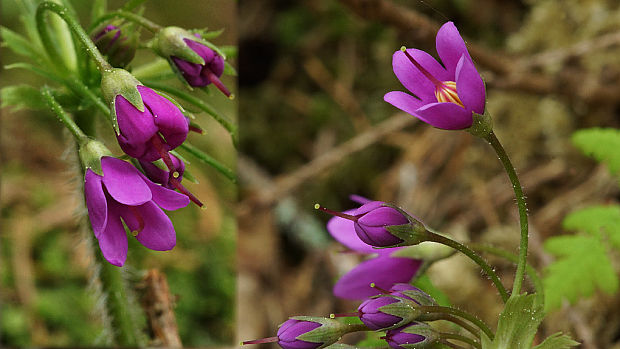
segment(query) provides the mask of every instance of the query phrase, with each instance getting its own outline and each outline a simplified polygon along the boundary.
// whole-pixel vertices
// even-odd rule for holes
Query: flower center
[[[435,85],[435,95],[438,102],[447,102],[454,103],[464,108],[464,106],[457,93],[456,84],[454,81],[441,81],[435,77],[418,62],[407,52],[406,47],[402,46],[401,49],[414,66],[430,81]]]
[[[445,81],[440,84],[442,85],[437,85],[435,89],[435,95],[438,102],[449,102],[454,103],[464,108],[464,106],[457,93],[456,84],[454,81]]]

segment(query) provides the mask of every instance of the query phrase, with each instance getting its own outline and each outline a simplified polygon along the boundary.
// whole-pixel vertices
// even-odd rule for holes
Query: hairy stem
[[[486,334],[489,339],[494,339],[494,334],[490,329],[483,321],[479,319],[474,315],[464,311],[454,308],[450,307],[438,306],[420,306],[418,309],[423,312],[430,314],[437,313],[441,313],[453,315],[463,318],[475,325],[479,328]]]
[[[54,113],[63,124],[71,133],[79,145],[83,144],[88,138],[86,134],[82,130],[64,110],[60,104],[55,99],[50,88],[46,86],[41,88],[41,92],[48,105]]]
[[[450,339],[457,340],[461,342],[466,343],[478,349],[481,349],[481,345],[479,342],[467,337],[458,334],[450,333],[446,333],[442,332],[441,334],[440,332],[440,338],[445,339]]]
[[[455,249],[467,256],[479,265],[484,272],[492,281],[496,287],[504,303],[508,300],[509,294],[494,271],[484,259],[466,246],[458,242],[441,235],[431,232],[427,230],[428,238],[429,241],[440,243]]]
[[[512,293],[516,295],[520,293],[527,263],[528,237],[528,222],[527,211],[524,193],[515,170],[506,152],[494,133],[490,132],[485,138],[494,149],[506,171],[512,185],[515,195],[518,207],[520,224],[521,237],[520,241],[519,252],[517,267]]]
[[[69,28],[83,45],[88,55],[96,62],[97,66],[100,71],[109,70],[112,68],[77,21],[66,8],[56,3],[49,1],[43,1],[38,6],[36,12],[36,20],[37,28],[43,44],[46,50],[50,55],[53,61],[62,61],[60,56],[55,47],[49,33],[45,20],[45,12],[50,11],[55,13],[63,19],[67,23]]]

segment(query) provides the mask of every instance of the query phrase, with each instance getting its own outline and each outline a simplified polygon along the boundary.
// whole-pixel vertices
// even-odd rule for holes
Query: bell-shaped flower
[[[485,106],[485,88],[483,80],[475,67],[464,42],[458,31],[452,22],[447,22],[439,30],[436,37],[436,49],[443,65],[426,52],[416,49],[403,49],[394,53],[392,62],[394,73],[402,84],[411,94],[399,91],[388,92],[384,97],[385,101],[429,124],[437,128],[449,130],[467,129],[473,124],[473,113],[484,114]]]
[[[354,221],[336,216],[327,221],[327,230],[336,240],[348,248],[356,252],[376,256],[363,262],[340,278],[334,287],[333,292],[338,297],[348,299],[362,299],[382,293],[378,289],[389,289],[395,284],[409,282],[417,272],[422,264],[422,260],[405,257],[395,257],[391,256],[402,248],[400,247],[377,249],[361,240],[356,231]],[[357,196],[352,196],[351,199],[363,205],[373,201]],[[356,215],[358,208],[342,212],[351,215]],[[376,287],[370,287],[373,283]]]
[[[116,158],[105,156],[101,158],[101,168],[103,175],[99,175],[89,168],[86,170],[84,188],[89,217],[95,236],[98,240],[100,248],[105,259],[113,265],[122,266],[126,260],[128,249],[128,241],[123,222],[141,244],[152,250],[161,251],[171,250],[176,245],[176,236],[174,228],[170,220],[162,210],[174,210],[187,206],[189,202],[187,196],[155,184],[129,163]]]
[[[333,319],[327,318],[304,316],[297,316],[289,319],[280,325],[276,336],[272,337],[248,341],[244,341],[243,344],[257,344],[277,342],[283,349],[320,349],[328,346],[334,343],[349,331],[348,325]]]

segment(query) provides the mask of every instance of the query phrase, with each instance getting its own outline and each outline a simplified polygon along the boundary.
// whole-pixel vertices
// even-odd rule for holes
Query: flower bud
[[[106,56],[109,63],[114,67],[124,67],[131,62],[135,55],[138,39],[137,35],[133,34],[139,32],[134,30],[132,31],[128,25],[120,25],[108,24],[95,31],[96,33],[92,38],[95,44],[102,54]],[[128,35],[128,33],[132,33],[132,35]]]
[[[422,314],[417,308],[418,304],[409,299],[387,295],[380,295],[371,298],[362,303],[358,309],[360,320],[369,328],[375,330],[388,329],[402,326],[416,319]]]
[[[184,29],[176,27],[168,27],[161,30],[158,34],[154,43],[154,47],[157,53],[168,60],[175,71],[192,87],[203,87],[212,83],[227,96],[231,96],[230,92],[219,79],[223,73],[224,69],[224,59],[216,52],[202,41],[199,34],[193,35]]]
[[[347,332],[347,326],[336,320],[327,318],[315,317],[299,316],[291,318],[282,324],[277,332],[278,344],[285,349],[320,349],[335,343],[341,336]]]
[[[383,337],[388,343],[391,348],[398,349],[408,349],[429,348],[438,341],[439,337],[438,333],[428,325],[424,323],[414,322],[399,328],[387,331],[385,337]]]
[[[139,160],[140,164],[146,176],[152,181],[170,189],[175,189],[175,186],[171,182],[172,178],[181,183],[183,174],[185,170],[185,165],[182,160],[170,153],[170,158],[174,167],[174,172],[171,176],[170,170],[166,168],[165,164],[159,160],[156,163]]]
[[[429,295],[423,291],[416,287],[406,283],[397,283],[390,288],[389,293],[394,296],[405,298],[414,301],[417,305],[424,306],[432,306],[437,305],[436,301]]]

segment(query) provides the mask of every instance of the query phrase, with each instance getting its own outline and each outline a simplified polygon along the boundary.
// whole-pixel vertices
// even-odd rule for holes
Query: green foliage
[[[507,302],[503,311],[500,315],[495,337],[492,341],[482,333],[482,349],[502,349],[506,348],[515,349],[529,349],[539,326],[544,317],[544,312],[541,305],[536,301],[536,295],[512,295]]]
[[[564,299],[574,303],[580,297],[592,296],[596,287],[611,294],[618,289],[618,280],[610,260],[607,256],[607,251],[602,241],[596,236],[573,235],[550,238],[544,244],[545,250],[559,258],[547,267],[543,282],[545,290],[545,302],[547,310],[552,310],[560,307]]]
[[[0,89],[0,101],[1,99],[0,107],[13,107],[14,111],[22,109],[40,110],[48,107],[43,99],[39,90],[27,85],[13,85],[15,86],[10,86]]]
[[[18,54],[36,61],[39,60],[42,55],[42,52],[32,44],[32,42],[23,36],[16,33],[5,27],[0,27],[0,34],[2,37],[2,46],[7,47],[17,54]]]
[[[548,337],[540,344],[534,347],[534,349],[565,349],[579,345],[579,343],[573,340],[569,337],[558,332],[558,333],[553,334]]]
[[[591,235],[609,239],[615,247],[620,249],[620,206],[616,205],[611,205],[607,206],[594,206],[573,212],[564,219],[563,224],[565,229],[573,231],[582,231]]]
[[[609,128],[590,128],[575,132],[572,137],[572,142],[587,155],[594,158],[598,161],[605,163],[609,168],[612,173],[616,175],[620,174],[620,152],[617,150],[620,149],[620,130]]]

